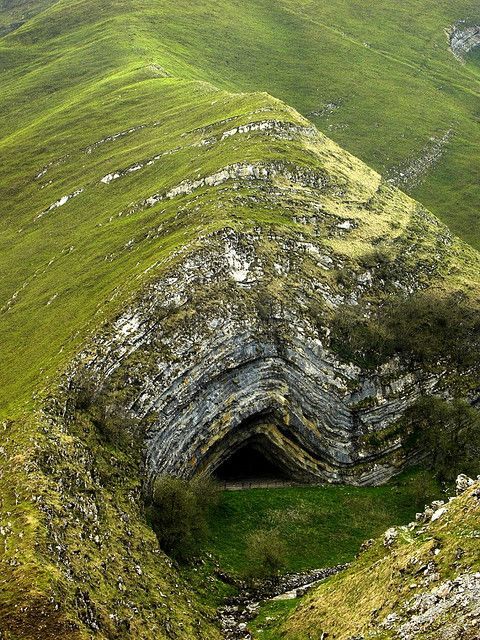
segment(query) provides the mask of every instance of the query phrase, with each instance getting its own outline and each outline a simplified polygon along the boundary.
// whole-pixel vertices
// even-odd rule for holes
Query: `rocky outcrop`
[[[76,363],[71,388],[82,386],[87,378],[94,381],[94,396],[104,393],[122,405],[124,411],[146,430],[145,449],[147,479],[166,473],[190,476],[196,473],[212,473],[242,447],[251,444],[292,479],[371,484],[382,483],[406,463],[398,434],[383,435],[421,393],[432,393],[442,388],[441,375],[403,368],[398,362],[390,362],[373,374],[338,359],[329,346],[329,317],[341,304],[356,304],[358,295],[386,285],[378,276],[360,274],[352,290],[332,286],[332,276],[341,264],[339,257],[319,242],[305,241],[300,234],[274,233],[259,229],[241,232],[228,228],[208,236],[177,258],[178,264],[153,284],[100,335]],[[410,272],[399,264],[395,288],[410,290]],[[375,448],[365,443],[372,434],[379,435]]]
[[[237,180],[242,181],[255,181],[271,182],[276,178],[283,178],[297,184],[317,189],[326,187],[327,181],[325,176],[304,168],[292,166],[282,162],[273,163],[238,163],[223,168],[211,175],[195,180],[187,180],[174,187],[167,192],[154,194],[134,205],[129,213],[137,212],[153,206],[164,200],[170,200],[179,196],[190,195],[195,191],[207,187],[217,187],[229,181]]]
[[[460,21],[452,29],[449,34],[450,48],[455,57],[462,62],[464,61],[464,56],[472,50],[480,45],[480,26],[476,25],[468,26]]]

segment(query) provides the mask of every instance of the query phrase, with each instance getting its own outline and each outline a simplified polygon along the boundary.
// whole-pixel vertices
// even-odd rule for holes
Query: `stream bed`
[[[238,583],[239,593],[226,599],[224,605],[218,609],[218,617],[225,640],[252,640],[252,636],[248,629],[248,622],[257,616],[261,603],[275,599],[287,599],[300,597],[321,581],[345,569],[347,565],[343,564],[332,567],[284,575],[275,580],[266,580],[254,587],[246,583]]]

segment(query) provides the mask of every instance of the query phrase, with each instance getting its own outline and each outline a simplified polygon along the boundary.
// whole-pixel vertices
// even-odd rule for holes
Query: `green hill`
[[[14,347],[3,368],[4,400],[14,401],[38,381],[37,359],[53,371],[67,335],[82,331],[118,287],[129,290],[127,282],[148,267],[152,254],[181,245],[194,236],[193,225],[184,225],[169,236],[145,242],[117,256],[120,245],[151,226],[147,215],[106,224],[153,181],[157,185],[178,183],[194,170],[199,174],[230,160],[263,156],[254,139],[238,149],[226,141],[204,154],[182,135],[203,125],[238,115],[238,123],[260,109],[269,109],[275,117],[302,120],[283,105],[262,94],[231,94],[212,87],[206,80],[230,90],[261,89],[287,100],[343,145],[385,173],[420,153],[432,138],[454,128],[446,153],[414,193],[475,246],[477,242],[478,165],[475,111],[478,98],[478,75],[474,66],[460,64],[448,50],[444,29],[459,17],[476,15],[473,3],[433,3],[420,12],[404,3],[380,3],[366,9],[347,3],[291,5],[284,1],[268,7],[259,2],[238,6],[229,3],[199,4],[131,2],[97,5],[85,2],[57,2],[2,39],[0,44],[1,70],[1,196],[3,202],[1,252],[3,278],[1,298],[10,311],[2,328],[5,344]],[[185,148],[159,160],[155,167],[114,185],[101,184],[100,177],[180,146]],[[42,3],[9,3],[7,9],[34,13],[44,7]],[[83,188],[81,195],[44,217],[41,213]],[[24,338],[43,325],[33,344]],[[108,254],[116,253],[115,265],[105,261]],[[281,145],[268,153],[282,154]],[[222,222],[209,218],[212,228]],[[47,304],[55,294],[55,305]]]
[[[454,2],[398,2],[378,0],[368,4],[346,0],[330,2],[280,0],[274,3],[263,0],[249,0],[242,5],[224,1],[195,3],[179,2],[149,13],[148,33],[158,33],[174,59],[169,63],[176,72],[206,79],[230,90],[265,90],[296,108],[339,144],[388,177],[394,179],[445,221],[454,231],[479,248],[478,217],[478,126],[479,70],[474,57],[464,66],[449,52],[447,32],[459,19],[479,25],[480,17],[478,4],[469,0]]]
[[[458,291],[473,305],[478,302],[479,256],[473,248],[457,239],[421,206],[316,129],[306,115],[351,150],[386,171],[405,162],[451,130],[445,154],[416,192],[472,244],[476,245],[476,107],[479,74],[475,62],[462,65],[447,51],[443,29],[466,13],[474,19],[474,7],[467,5],[457,14],[437,3],[425,8],[429,28],[423,29],[420,11],[403,6],[411,26],[408,39],[399,38],[397,8],[366,19],[362,9],[332,5],[321,18],[318,5],[203,3],[196,5],[145,0],[61,0],[57,2],[5,2],[1,4],[0,75],[0,332],[2,339],[0,375],[1,457],[0,629],[5,640],[49,638],[215,638],[212,621],[159,548],[142,512],[143,464],[141,438],[114,443],[105,438],[94,415],[84,409],[70,414],[66,371],[85,348],[102,350],[94,339],[110,331],[119,313],[136,305],[148,288],[205,250],[217,251],[215,231],[263,235],[263,250],[274,270],[276,256],[299,242],[304,257],[283,290],[278,272],[269,293],[287,309],[291,292],[317,300],[324,291],[354,304],[366,291],[369,305],[399,290],[406,294],[427,288],[440,297]],[[188,319],[218,300],[199,284],[173,321]],[[334,267],[308,261],[322,249]],[[234,297],[231,278],[222,285]],[[362,286],[365,270],[373,285]],[[385,259],[394,266],[386,278]]]
[[[383,539],[372,541],[370,547],[355,560],[347,571],[324,583],[303,601],[300,607],[288,619],[278,637],[302,640],[323,634],[341,640],[354,637],[390,639],[404,637],[426,640],[451,637],[466,640],[474,640],[478,635],[478,597],[480,585],[478,546],[479,504],[479,487],[477,483],[464,494],[454,499],[445,506],[436,505],[435,509],[428,508],[425,514],[419,514],[419,521],[406,527],[389,530]]]
[[[200,128],[232,118],[235,125],[267,117],[305,125],[305,121],[286,106],[264,94],[231,94],[206,83],[207,79],[230,89],[265,88],[307,113],[344,98],[355,81],[357,101],[321,117],[311,116],[314,122],[359,155],[388,172],[387,152],[396,165],[424,146],[430,135],[444,132],[455,118],[460,124],[447,155],[418,193],[471,243],[476,244],[477,139],[463,127],[476,131],[475,119],[467,107],[476,108],[476,77],[470,65],[460,65],[445,47],[443,28],[457,17],[438,2],[423,13],[392,3],[391,9],[370,7],[367,18],[359,7],[329,5],[328,14],[321,20],[314,2],[301,10],[282,5],[221,5],[144,2],[91,3],[85,0],[56,2],[1,40],[1,197],[4,204],[1,220],[1,288],[3,341],[2,404],[16,404],[70,358],[83,337],[109,314],[109,306],[137,290],[150,264],[198,235],[199,230],[219,228],[226,221],[219,210],[179,223],[173,203],[162,206],[163,233],[154,237],[150,231],[160,218],[148,210],[137,216],[119,216],[127,206],[149,192],[151,184],[157,190],[232,162],[285,156],[286,141],[262,142],[260,134],[222,141],[206,150],[196,145],[202,140]],[[110,184],[101,183],[102,177],[159,156],[154,165]],[[32,2],[8,5],[7,9],[34,12],[44,6]],[[394,30],[409,16],[409,38],[399,38]],[[438,79],[444,78],[445,100],[439,98]],[[467,4],[459,13],[473,15],[473,8]],[[411,74],[410,80],[398,75],[400,69]],[[252,212],[235,212],[252,221]],[[360,72],[364,55],[371,62]],[[372,42],[372,49],[358,44],[364,40]],[[378,135],[370,120],[378,120]],[[428,13],[430,20],[425,26],[422,16]],[[349,63],[340,65],[337,54]],[[77,195],[64,205],[62,199]],[[383,101],[374,93],[382,90]],[[356,28],[368,31],[354,35]]]

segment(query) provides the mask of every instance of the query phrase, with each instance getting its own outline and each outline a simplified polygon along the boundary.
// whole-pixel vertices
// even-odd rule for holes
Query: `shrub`
[[[480,413],[466,402],[461,400],[454,400],[450,402],[434,397],[423,397],[406,411],[403,419],[406,423],[410,435],[405,443],[407,448],[423,451],[427,456],[428,463],[441,481],[452,482],[459,473],[475,476],[480,473]]]
[[[418,511],[423,511],[426,505],[432,502],[433,499],[437,496],[439,488],[430,471],[424,470],[420,470],[411,477],[409,481],[409,492],[411,496],[412,503],[414,504]]]
[[[391,252],[388,247],[384,246],[377,246],[364,253],[359,259],[360,264],[364,267],[370,269],[377,269],[382,268],[391,264],[392,260]]]
[[[218,503],[220,493],[217,485],[213,480],[206,478],[196,478],[190,481],[171,476],[162,476],[157,478],[154,484],[150,503],[147,507],[147,516],[157,536],[160,545],[165,552],[180,562],[187,562],[197,553],[208,532],[207,523],[208,511]]]
[[[368,368],[374,368],[396,355],[426,364],[434,365],[440,361],[447,362],[460,370],[480,365],[480,315],[479,310],[468,305],[462,296],[453,293],[447,297],[441,298],[422,292],[405,299],[401,298],[390,299],[373,313],[364,305],[340,308],[332,321],[331,348],[343,359]]]
[[[123,399],[118,393],[109,392],[105,389],[98,389],[92,379],[84,372],[78,375],[76,382],[76,388],[72,389],[73,410],[71,418],[74,423],[80,415],[86,416],[94,426],[102,443],[121,449],[125,449],[134,446],[134,441],[141,442],[141,427],[138,420],[127,413]]]
[[[249,566],[247,572],[247,577],[252,579],[257,578],[273,578],[277,576],[280,570],[286,566],[287,556],[287,548],[285,543],[276,531],[257,530],[253,532],[248,536],[247,541],[246,556],[249,562]]]
[[[270,322],[274,313],[274,303],[273,299],[271,295],[267,289],[260,289],[257,296],[256,303],[256,308],[259,319],[265,322]]]
[[[344,307],[333,317],[331,335],[331,347],[343,361],[350,361],[367,368],[374,368],[381,364],[391,354],[390,337],[385,326],[378,322],[376,318],[369,317],[361,307]]]

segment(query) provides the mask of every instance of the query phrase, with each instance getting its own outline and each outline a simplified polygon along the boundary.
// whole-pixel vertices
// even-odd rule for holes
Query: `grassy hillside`
[[[29,19],[52,4],[56,0],[0,0],[0,37],[19,28]]]
[[[152,8],[145,5],[146,22],[138,29],[144,39],[160,38],[154,55],[160,55],[168,69],[185,77],[199,77],[231,90],[262,90],[282,99],[308,117],[323,131],[342,146],[388,177],[394,178],[469,242],[480,248],[478,216],[478,102],[480,89],[477,66],[460,64],[449,51],[446,31],[458,20],[468,19],[477,24],[480,19],[478,3],[471,0],[452,2],[378,0],[368,3],[352,0],[337,0],[327,3],[316,0],[279,0],[273,3],[267,0],[249,0],[240,4],[225,0],[194,3],[181,0],[173,4],[164,2]]]
[[[316,5],[308,5],[300,14],[279,3],[275,7],[249,6],[197,4],[193,7],[180,3],[159,3],[153,0],[96,3],[91,0],[59,0],[0,41],[0,101],[1,155],[0,194],[3,206],[0,222],[0,268],[2,272],[0,326],[3,339],[0,405],[18,408],[71,358],[84,337],[148,279],[175,250],[225,224],[253,224],[260,221],[293,225],[291,214],[234,206],[226,197],[221,208],[203,193],[200,202],[167,200],[154,207],[130,214],[130,205],[194,177],[205,176],[232,163],[288,159],[306,165],[326,166],[327,158],[341,158],[352,179],[361,166],[331,144],[313,150],[305,140],[270,139],[259,133],[221,138],[230,126],[273,119],[308,128],[308,123],[289,107],[264,93],[235,94],[215,88],[207,79],[233,87],[262,86],[261,78],[281,81],[287,71],[291,95],[276,85],[268,88],[293,99],[306,112],[335,97],[317,97],[317,87],[329,85],[361,55],[374,56],[371,50],[331,28],[303,33],[297,20],[306,20]],[[355,54],[346,51],[347,67],[334,62],[318,66],[316,74],[328,73],[323,82],[314,82],[309,65],[317,63],[316,44],[326,46],[325,33],[354,48]],[[444,84],[455,93],[473,77],[470,66],[459,66],[453,57],[438,46],[442,72],[460,74]],[[411,142],[399,132],[405,124],[394,120],[391,108],[379,134],[385,148],[395,150],[392,139],[405,146],[401,154],[410,153]],[[369,242],[401,223],[399,209],[412,207],[405,198],[380,220],[366,217],[374,230],[363,239]],[[451,166],[443,165],[451,193],[476,196],[473,178],[468,186],[455,180]],[[443,106],[434,94],[411,97],[424,109]],[[395,26],[394,9],[389,19],[365,21],[359,13],[352,24]],[[344,136],[357,151],[367,148],[365,138],[357,138],[349,125]],[[255,82],[230,64],[232,55],[256,76]],[[380,178],[362,170],[355,179],[374,185]],[[397,76],[388,68],[374,86],[385,86]],[[368,123],[361,126],[370,144],[380,149]],[[404,118],[415,112],[406,101],[395,110]],[[477,166],[466,153],[465,180]],[[365,95],[360,102],[368,114],[378,113]],[[417,121],[441,131],[423,112]],[[420,74],[416,81],[428,92],[433,85]],[[105,176],[123,170],[122,178],[105,183]],[[431,192],[447,203],[445,192],[429,186]],[[458,223],[463,215],[458,207],[449,207]],[[306,98],[306,86],[314,86],[315,97]],[[470,226],[468,240],[475,241],[475,226]],[[449,108],[459,110],[458,101],[452,100]],[[416,55],[410,51],[409,70]],[[372,83],[360,82],[362,92]],[[423,137],[409,126],[411,136]],[[424,41],[424,60],[430,50]],[[284,64],[286,55],[295,67]],[[428,31],[437,35],[437,24]],[[310,57],[304,47],[313,46]],[[440,22],[451,20],[443,13]],[[348,202],[343,215],[350,215]],[[268,44],[277,48],[268,54]],[[356,67],[354,78],[362,77]]]
[[[4,421],[1,426],[2,442],[0,450],[0,636],[6,640],[114,640],[166,640],[173,637],[185,640],[215,640],[219,637],[208,610],[204,609],[191,589],[159,547],[156,537],[145,521],[141,498],[140,451],[134,442],[123,451],[104,442],[89,419],[79,420],[66,431],[36,415],[14,422]]]
[[[479,507],[479,483],[432,516],[433,511],[426,516],[426,522],[398,529],[392,541],[388,537],[379,540],[356,560],[345,572],[328,580],[303,601],[300,607],[292,614],[276,637],[303,640],[323,632],[330,637],[345,639],[351,637],[378,638],[409,637],[435,640],[442,637],[453,637],[468,640],[478,637],[478,604],[479,576],[478,533],[480,512]]]
[[[287,143],[281,141],[270,150],[254,136],[245,147],[229,140],[206,149],[199,144],[204,138],[229,128],[221,122],[232,117],[238,125],[266,115],[295,123],[302,119],[288,108],[264,94],[232,95],[205,83],[166,77],[141,37],[137,47],[131,45],[135,30],[136,3],[97,4],[97,2],[60,2],[1,42],[2,89],[0,123],[4,136],[0,144],[2,162],[0,190],[4,204],[1,219],[1,322],[4,345],[0,403],[11,405],[28,396],[62,363],[66,363],[87,331],[100,324],[114,298],[117,306],[147,279],[164,257],[196,238],[200,229],[205,233],[225,224],[224,212],[209,204],[200,212],[188,209],[180,217],[178,202],[172,201],[135,215],[124,215],[130,204],[163,189],[167,190],[193,175],[206,175],[228,163],[282,156]],[[106,174],[136,165],[140,160],[153,162],[144,170],[107,184],[101,181]],[[61,206],[63,196],[78,195]],[[213,125],[204,135],[201,127]]]
[[[141,496],[141,453],[132,441],[115,445],[102,439],[92,416],[80,414],[76,422],[65,421],[56,393],[61,374],[94,332],[148,283],[196,248],[209,233],[224,227],[251,228],[258,225],[282,234],[319,234],[325,247],[356,273],[373,244],[426,280],[434,273],[437,290],[461,289],[478,298],[479,254],[457,240],[425,210],[320,133],[300,113],[266,92],[234,93],[248,88],[269,89],[310,113],[330,101],[345,101],[346,129],[339,110],[315,120],[381,168],[389,148],[396,164],[424,146],[426,137],[443,134],[455,116],[456,127],[443,176],[462,174],[457,187],[433,175],[429,188],[461,230],[471,215],[468,198],[476,199],[471,146],[477,143],[470,126],[478,79],[474,62],[459,68],[445,51],[430,61],[431,49],[424,43],[422,64],[412,53],[398,61],[388,48],[377,53],[359,43],[365,35],[352,33],[366,21],[350,16],[346,26],[328,24],[338,15],[319,19],[317,5],[226,4],[196,5],[148,0],[61,0],[57,2],[4,2],[0,14],[6,35],[0,39],[0,333],[2,340],[0,371],[1,461],[0,483],[1,553],[0,628],[7,640],[54,638],[214,638],[216,633],[192,599],[145,524]],[[201,183],[189,194],[180,188],[232,166],[244,168],[253,164],[281,166],[328,177],[329,187],[320,196],[292,188],[293,198],[274,201],[259,183],[245,186],[232,180],[210,186]],[[322,89],[336,77],[334,57],[325,57],[325,74],[317,64],[324,49],[342,56],[353,73],[330,93]],[[302,223],[299,215],[312,203],[324,212],[323,227]],[[445,39],[436,28],[456,17],[435,7],[432,38]],[[335,222],[355,219],[347,243],[340,233],[325,233]],[[387,87],[385,107],[378,111],[379,97],[368,97],[367,84]],[[451,193],[462,188],[464,207],[453,207]],[[272,184],[288,192],[289,180],[282,174]],[[411,123],[395,118],[395,112],[416,114]],[[363,56],[383,63],[359,68]],[[212,28],[206,32],[198,31],[201,14]],[[453,150],[464,140],[462,164]],[[371,139],[373,113],[380,134]],[[359,100],[348,103],[354,83]],[[405,100],[394,106],[400,86]],[[331,270],[332,287],[341,287]],[[188,10],[188,29],[181,20]]]

